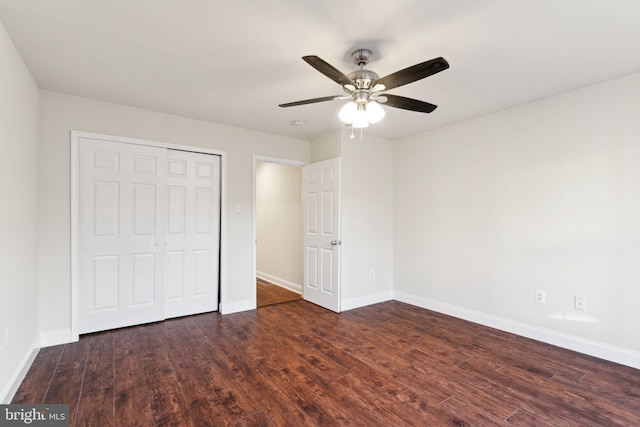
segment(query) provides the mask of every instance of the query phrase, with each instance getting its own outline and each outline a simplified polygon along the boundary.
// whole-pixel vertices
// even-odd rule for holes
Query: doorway
[[[302,299],[303,242],[302,237],[302,163],[288,160],[256,157],[254,161],[254,202],[255,247],[256,307]]]

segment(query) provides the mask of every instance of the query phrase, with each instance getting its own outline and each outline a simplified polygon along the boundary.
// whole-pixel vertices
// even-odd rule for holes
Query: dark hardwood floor
[[[294,301],[302,298],[301,294],[292,291],[256,277],[257,295],[257,307],[261,307],[286,302]]]
[[[640,371],[393,301],[336,314],[301,300],[230,315],[205,314],[84,336],[76,343],[41,349],[14,399],[14,403],[70,403],[73,426],[222,426],[284,426],[329,425],[376,426],[426,425],[435,426],[640,426]]]

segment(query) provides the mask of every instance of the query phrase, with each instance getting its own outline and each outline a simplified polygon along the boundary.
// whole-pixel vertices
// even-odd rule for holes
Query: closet
[[[168,318],[217,310],[219,297],[220,199],[220,156],[127,142],[82,136],[78,142],[78,217],[79,333],[87,333],[162,320]]]

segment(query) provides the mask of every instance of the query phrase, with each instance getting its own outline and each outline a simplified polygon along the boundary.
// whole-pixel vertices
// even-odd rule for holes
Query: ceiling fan
[[[424,113],[430,113],[436,109],[437,105],[418,100],[382,92],[405,85],[438,73],[449,68],[448,62],[442,57],[435,58],[409,67],[381,78],[374,72],[363,68],[370,62],[373,53],[367,49],[358,49],[351,53],[353,62],[361,68],[346,75],[322,59],[317,56],[303,56],[303,60],[320,72],[342,86],[347,95],[328,96],[281,104],[280,107],[289,107],[341,99],[352,99],[340,111],[339,116],[343,122],[357,128],[363,128],[382,119],[385,114],[380,104],[392,107]]]

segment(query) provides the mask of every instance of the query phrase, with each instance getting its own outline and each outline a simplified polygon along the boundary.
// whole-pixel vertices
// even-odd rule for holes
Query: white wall
[[[333,132],[330,132],[312,141],[310,149],[310,162],[317,162],[341,156],[341,145],[342,141],[341,136],[341,132],[338,130]]]
[[[363,141],[349,139],[350,131],[343,130],[328,134],[313,141],[311,145],[311,157],[314,162],[337,156],[341,157],[341,239],[343,243],[341,247],[341,310],[347,310],[392,299],[393,295],[393,261],[394,257],[393,238],[393,142],[369,135],[365,129]],[[370,277],[370,272],[373,268],[375,277]]]
[[[635,364],[640,360],[640,341],[638,337],[640,284],[640,74],[635,74],[398,141],[395,154],[395,292],[399,298],[468,314],[532,326],[549,335],[576,337],[573,343],[602,344],[601,348],[630,351]],[[574,296],[586,297],[586,312],[573,309]],[[534,289],[546,290],[546,304],[534,303]]]
[[[39,344],[38,326],[37,225],[38,189],[38,88],[4,29],[0,23],[0,153],[0,180],[3,184],[0,190],[1,209],[0,216],[0,403],[5,403],[14,393],[13,385],[21,371],[27,364],[34,350]],[[10,333],[10,345],[5,345],[5,329]]]
[[[303,276],[302,269],[303,260],[302,223],[302,182],[301,167],[287,164],[258,161],[256,165],[256,232],[257,238],[256,257],[256,265],[258,276],[274,282],[297,292],[301,292]]]
[[[341,134],[342,181],[341,198],[342,276],[342,309],[345,310],[392,299],[394,250],[393,245],[393,196],[394,147],[392,142],[366,134],[366,128],[363,141],[349,139],[350,131],[343,130]],[[369,276],[372,269],[374,270],[373,278]]]
[[[251,309],[254,303],[255,280],[253,276],[252,199],[253,154],[304,161],[309,159],[309,142],[139,109],[81,98],[43,90],[41,94],[41,167],[40,266],[40,326],[48,342],[64,341],[70,327],[70,132],[71,129],[223,150],[227,153],[227,173],[226,177],[227,195],[227,229],[226,262],[220,266],[227,271],[227,282],[223,289],[221,308],[223,312]],[[235,205],[240,205],[241,213],[235,213]]]

